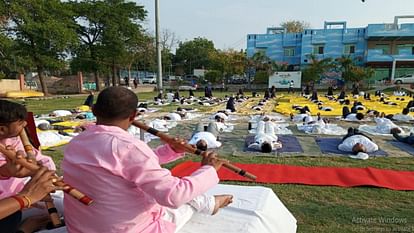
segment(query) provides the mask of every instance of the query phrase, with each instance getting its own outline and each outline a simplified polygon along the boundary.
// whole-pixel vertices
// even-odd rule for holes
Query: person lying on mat
[[[232,127],[234,126],[228,125],[225,122],[225,120],[229,118],[228,117],[225,113],[221,112],[219,112],[214,115],[214,121],[209,123],[207,132],[208,131],[212,133],[217,137],[222,133],[224,132],[228,132],[232,131]]]
[[[410,145],[414,145],[414,135],[412,134],[411,133],[408,137],[407,135],[406,137],[398,135],[401,133],[400,129],[396,128],[392,128],[394,129],[391,129],[391,133],[396,140],[401,142],[406,143]]]
[[[5,100],[0,100],[0,145],[4,147],[8,147],[13,150],[18,151],[20,156],[24,156],[24,147],[19,135],[26,125],[27,111],[23,105],[13,102]],[[0,199],[3,199],[12,196],[18,195],[22,190],[29,177],[34,175],[34,172],[28,170],[15,163],[14,161],[9,161],[4,154],[0,153]],[[56,170],[55,164],[51,158],[43,155],[37,149],[33,148],[35,154],[34,158],[29,158],[34,161],[37,161],[50,170]],[[27,209],[26,207],[19,215],[20,216],[22,212],[26,217],[31,211],[31,215],[35,215],[45,210],[41,210],[36,213],[36,208]],[[39,228],[46,226],[45,221],[34,221]],[[44,218],[44,214],[39,215]],[[35,220],[38,216],[33,216]],[[62,199],[56,201],[62,202]],[[0,231],[4,229],[1,226]]]
[[[391,129],[395,129],[395,128],[399,129],[400,133],[405,131],[401,128],[395,124],[389,119],[385,117],[385,113],[383,112],[382,112],[379,117],[375,117],[374,119],[376,123],[375,131],[382,134],[389,134],[391,133]]]
[[[344,106],[342,110],[342,118],[351,121],[359,121],[364,119],[364,114],[362,113],[351,113],[348,107],[349,106]]]
[[[311,113],[305,113],[293,115],[295,114],[291,113],[290,116],[291,121],[296,122],[303,122],[305,123],[314,121],[313,117],[309,114]]]
[[[222,145],[221,142],[219,142],[217,137],[212,133],[216,133],[214,132],[209,132],[215,128],[211,127],[207,127],[207,131],[204,131],[204,125],[203,123],[199,123],[196,128],[194,132],[192,137],[188,143],[191,145],[195,145],[199,150],[205,151],[208,149],[212,149],[220,147]]]
[[[122,86],[105,88],[98,96],[93,111],[97,119],[96,125],[75,137],[66,147],[62,164],[65,180],[69,183],[91,196],[96,204],[87,208],[71,197],[65,197],[65,222],[69,232],[103,232],[110,233],[161,232],[172,233],[178,231],[191,217],[194,213],[215,214],[221,208],[232,202],[232,195],[223,195],[209,196],[204,193],[219,182],[217,172],[225,161],[218,159],[215,153],[208,151],[202,153],[202,166],[191,175],[181,178],[172,176],[169,170],[161,167],[160,163],[166,163],[184,156],[183,150],[180,144],[185,143],[182,139],[176,139],[174,144],[161,146],[154,151],[144,142],[135,138],[126,131],[135,119],[138,99],[135,93]]]
[[[402,111],[402,113],[399,113],[392,116],[392,119],[398,121],[405,122],[409,122],[414,120],[414,117],[410,115],[409,114],[409,108],[404,108]]]
[[[351,153],[357,154],[360,152],[365,153],[374,152],[378,150],[378,146],[374,143],[372,139],[366,135],[360,132],[359,131],[358,129],[350,127],[348,130],[347,135],[344,136],[342,140],[341,144],[338,145],[338,149],[342,151],[349,152],[353,152]]]
[[[262,152],[263,153],[271,153],[273,149],[274,150],[282,147],[282,145],[278,140],[278,138],[275,133],[275,127],[273,122],[271,122],[269,118],[264,118],[264,120],[259,122],[258,125],[256,129],[256,133],[254,142],[249,145],[248,144],[248,148],[257,150]]]
[[[175,121],[180,121],[184,118],[186,117],[186,113],[184,112],[171,112],[173,113],[169,113],[163,117],[164,120]]]

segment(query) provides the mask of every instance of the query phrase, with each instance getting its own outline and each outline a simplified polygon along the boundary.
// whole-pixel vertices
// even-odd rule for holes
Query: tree
[[[354,75],[352,71],[354,67],[354,64],[352,59],[348,56],[343,56],[340,58],[336,59],[337,64],[338,63],[340,70],[342,74],[342,79],[345,81],[349,81],[353,78],[352,76]]]
[[[76,12],[76,18],[79,27],[77,31],[79,40],[82,46],[76,51],[75,55],[81,62],[84,61],[86,66],[82,67],[84,71],[92,71],[94,74],[97,88],[99,91],[99,72],[104,72],[109,67],[112,71],[112,84],[116,85],[117,68],[123,63],[131,67],[131,54],[137,50],[142,50],[135,45],[141,43],[146,39],[142,39],[143,35],[141,27],[139,23],[145,19],[146,13],[142,6],[138,6],[133,2],[127,2],[123,0],[107,0],[103,1],[88,0],[80,2],[73,2],[72,7]]]
[[[111,63],[110,67],[112,71],[112,84],[115,86],[119,81],[118,72],[120,65],[124,65],[126,60],[129,56],[129,52],[127,49],[128,45],[138,40],[142,35],[142,28],[140,24],[146,17],[146,12],[143,7],[136,4],[137,3],[123,0],[108,0],[107,3],[110,10],[109,10],[104,22],[105,24],[105,29],[103,32],[103,38],[102,43],[105,49],[105,59],[107,63]],[[121,64],[118,64],[118,60]]]
[[[211,63],[209,56],[211,53],[215,52],[214,43],[207,39],[198,37],[192,40],[184,42],[180,42],[178,47],[176,51],[175,62],[177,64],[182,64],[186,73],[192,73],[192,69],[198,69],[202,68],[207,69],[210,67]]]
[[[4,26],[8,36],[14,40],[16,44],[16,53],[30,60],[36,68],[38,73],[39,78],[44,94],[48,96],[48,91],[44,79],[44,71],[51,70],[62,68],[65,64],[64,60],[67,56],[69,48],[76,43],[75,24],[73,18],[73,14],[67,4],[57,0],[50,0],[46,1],[40,0],[34,0],[30,1],[24,0],[5,0],[1,2],[5,8],[8,23]]]
[[[237,51],[230,49],[228,50],[217,50],[211,53],[210,54],[209,58],[211,63],[210,64],[210,69],[222,71],[221,72],[225,78],[227,78],[233,75],[240,75],[244,74],[245,68],[245,61],[246,57],[244,53],[241,51]]]
[[[303,80],[304,82],[308,82],[314,81],[312,82],[319,80],[322,74],[326,72],[330,69],[335,67],[335,64],[332,63],[332,59],[330,58],[325,58],[321,60],[318,60],[315,55],[312,54],[308,56],[311,61],[310,64],[304,69],[302,74]]]
[[[257,73],[256,71],[255,77],[253,82],[257,84],[265,84],[267,83],[269,78],[269,74],[265,71],[258,71]]]
[[[205,79],[210,82],[214,84],[214,83],[218,83],[218,82],[222,81],[222,73],[220,71],[216,70],[212,70],[208,71],[205,75]]]
[[[286,21],[280,24],[281,27],[285,28],[288,33],[300,33],[304,31],[306,29],[310,28],[310,24],[308,22],[296,20],[289,20],[291,21]]]

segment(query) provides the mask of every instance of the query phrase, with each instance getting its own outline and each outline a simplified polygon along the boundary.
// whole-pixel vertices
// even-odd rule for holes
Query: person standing
[[[134,79],[133,81],[134,87],[136,90],[138,86],[138,82],[137,79]]]
[[[292,79],[289,83],[289,86],[288,93],[292,92],[293,94],[294,92],[294,82]]]

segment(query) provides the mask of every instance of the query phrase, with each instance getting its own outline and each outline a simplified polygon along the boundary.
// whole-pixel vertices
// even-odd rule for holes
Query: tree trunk
[[[42,92],[43,92],[45,96],[49,96],[49,95],[46,83],[44,81],[43,72],[43,68],[41,66],[37,66],[37,70],[40,83],[42,88]]]
[[[115,63],[113,60],[112,69],[112,84],[113,86],[117,86],[116,74]]]
[[[132,63],[128,65],[128,80],[131,80],[132,76],[131,78],[131,69]]]
[[[101,87],[100,89],[100,79],[99,74],[97,70],[94,71],[94,75],[96,86],[96,91],[100,91]]]

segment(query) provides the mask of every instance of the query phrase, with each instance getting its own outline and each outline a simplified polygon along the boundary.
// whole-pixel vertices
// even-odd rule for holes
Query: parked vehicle
[[[410,75],[405,75],[394,79],[394,83],[397,84],[413,84],[414,82],[414,75],[412,74],[408,74]]]
[[[142,80],[142,83],[145,84],[155,84],[156,82],[156,77],[154,76],[146,76],[148,77],[144,77]]]

